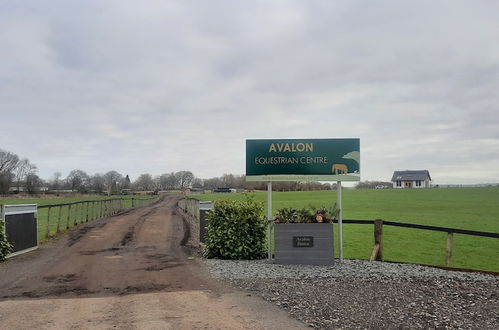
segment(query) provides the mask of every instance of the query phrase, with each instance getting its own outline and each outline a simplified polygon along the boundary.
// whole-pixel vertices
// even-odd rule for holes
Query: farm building
[[[430,188],[430,184],[431,178],[428,170],[407,170],[403,171],[396,171],[394,172],[391,180],[393,184],[393,188]]]

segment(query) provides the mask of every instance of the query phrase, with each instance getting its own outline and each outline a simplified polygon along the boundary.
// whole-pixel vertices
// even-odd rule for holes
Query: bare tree
[[[105,181],[104,177],[100,174],[94,174],[90,179],[90,186],[93,191],[100,194],[104,192],[105,188]]]
[[[188,171],[180,171],[175,173],[175,177],[177,181],[177,188],[182,189],[190,187],[194,178],[194,176],[192,172]]]
[[[122,179],[122,189],[130,189],[131,187],[131,181],[128,174]]]
[[[62,176],[61,172],[55,172],[51,181],[52,185],[52,189],[57,190],[61,189],[60,188],[60,179]]]
[[[160,175],[159,178],[159,189],[164,190],[172,190],[177,188],[177,178],[175,177],[175,173],[171,172],[173,173],[165,173]]]
[[[34,194],[40,191],[39,190],[39,189],[43,183],[41,179],[33,172],[30,173],[25,176],[25,182],[26,192],[30,194]]]
[[[154,190],[162,190],[161,186],[160,177],[161,176],[154,176],[153,178],[154,186]]]
[[[204,184],[203,180],[199,178],[194,178],[192,185],[192,187],[197,188],[203,188]]]
[[[118,192],[120,188],[119,184],[123,177],[121,174],[116,171],[112,170],[104,174],[105,185],[108,195]]]
[[[0,149],[0,173],[12,172],[16,168],[19,161],[19,157],[16,154]]]
[[[174,172],[171,172],[167,177],[165,183],[166,181],[166,189],[168,190],[172,190],[177,188],[177,179]]]
[[[13,171],[15,170],[19,161],[19,157],[16,154],[0,149],[0,193],[4,194],[8,192],[14,177]]]
[[[30,163],[28,159],[24,158],[19,161],[15,170],[15,177],[17,184],[17,190],[20,191],[21,186],[21,182],[25,180],[28,175],[36,173],[37,169],[36,165]],[[28,188],[26,184],[26,188],[28,191]]]
[[[76,169],[71,171],[68,175],[66,179],[71,188],[71,190],[81,192],[85,192],[87,187],[89,177],[86,172],[83,171],[78,169]]]
[[[153,190],[154,188],[154,181],[151,175],[149,174],[141,174],[134,183],[134,186],[136,190],[140,190],[144,191]]]

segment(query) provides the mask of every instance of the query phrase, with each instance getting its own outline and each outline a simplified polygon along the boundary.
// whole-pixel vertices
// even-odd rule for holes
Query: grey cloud
[[[0,34],[0,72],[0,110],[5,129],[0,132],[1,147],[30,158],[40,168],[42,176],[49,177],[53,172],[81,168],[91,172],[102,172],[113,169],[136,176],[142,172],[160,173],[188,168],[201,177],[244,172],[244,142],[245,138],[344,137],[361,136],[363,179],[388,179],[394,169],[427,168],[454,182],[468,165],[480,157],[488,167],[465,178],[476,182],[499,181],[498,161],[499,119],[497,112],[499,81],[499,5],[492,1],[477,5],[462,1],[435,2],[421,1],[410,3],[394,1],[360,2],[244,1],[177,2],[89,1],[81,3],[52,2],[4,2],[0,11]],[[452,167],[458,161],[462,169]]]

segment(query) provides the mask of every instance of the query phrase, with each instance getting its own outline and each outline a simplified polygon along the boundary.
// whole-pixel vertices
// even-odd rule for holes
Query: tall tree
[[[32,174],[36,173],[37,169],[36,165],[30,163],[28,159],[24,158],[25,159],[21,159],[18,163],[15,171],[15,175],[17,186],[18,191],[20,191],[21,186],[21,182],[25,181],[26,177],[30,174]],[[28,187],[25,188],[28,189]]]
[[[164,190],[172,190],[176,188],[176,179],[174,173],[168,174],[170,173],[164,173],[159,176],[159,189]]]
[[[128,174],[127,174],[123,180],[121,181],[123,181],[122,185],[122,189],[130,189],[131,187],[131,181]]]
[[[14,172],[19,162],[19,158],[16,154],[0,149],[0,193],[4,194],[8,192],[14,178]]]
[[[89,176],[84,171],[77,169],[71,171],[68,175],[66,179],[71,188],[71,190],[81,192],[85,192],[87,187],[86,186],[88,183]]]
[[[100,194],[104,192],[105,188],[105,180],[102,174],[94,174],[90,179],[90,186],[92,190],[96,193]]]
[[[112,170],[103,175],[104,176],[105,184],[108,195],[119,192],[120,189],[119,184],[123,177],[121,174],[114,170]]]
[[[25,178],[25,182],[26,192],[29,194],[34,194],[38,192],[43,182],[42,181],[34,172],[27,174]]]
[[[56,172],[53,174],[52,183],[52,189],[57,190],[61,189],[60,188],[60,183],[61,185],[60,179],[62,176],[61,172]]]
[[[168,175],[167,173],[166,182],[165,180],[166,187],[165,185],[166,190],[173,190],[177,188],[177,179],[174,172],[173,172]]]
[[[194,179],[194,175],[192,172],[188,171],[180,171],[175,173],[175,175],[177,182],[177,188],[182,189],[188,188],[191,186],[192,182]]]
[[[192,187],[195,188],[203,188],[204,184],[202,179],[198,178],[194,178],[194,179],[192,183]]]
[[[152,175],[148,174],[141,174],[134,183],[134,186],[136,190],[148,191],[154,189],[154,181]]]

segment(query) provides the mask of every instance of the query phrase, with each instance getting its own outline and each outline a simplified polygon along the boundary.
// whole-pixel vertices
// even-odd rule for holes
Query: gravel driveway
[[[284,309],[295,318],[312,327],[319,328],[359,328],[382,329],[407,328],[499,329],[499,277],[477,273],[468,273],[449,271],[416,265],[348,260],[334,266],[277,265],[264,261],[234,261],[209,259],[205,261],[213,276],[231,283],[234,287],[246,290],[267,300]]]

